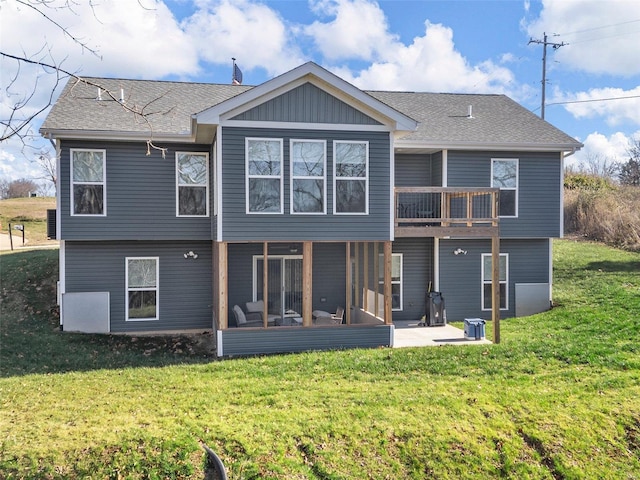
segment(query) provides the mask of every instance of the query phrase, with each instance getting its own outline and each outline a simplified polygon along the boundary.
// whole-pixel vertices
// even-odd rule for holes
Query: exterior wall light
[[[462,254],[463,255],[467,255],[467,251],[460,248],[455,249],[453,252],[454,255],[458,255]]]
[[[198,254],[193,252],[194,251],[189,251],[183,255],[185,259],[191,258],[195,260],[196,259],[198,258]]]

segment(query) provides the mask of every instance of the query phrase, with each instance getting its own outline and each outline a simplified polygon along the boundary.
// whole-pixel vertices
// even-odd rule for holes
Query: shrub
[[[564,181],[564,185],[565,189],[574,190],[587,190],[591,191],[610,190],[615,188],[610,178],[602,176],[581,172],[575,173],[566,173]]]
[[[593,187],[599,183],[594,181],[591,187],[565,188],[565,233],[583,236],[591,240],[600,241],[609,245],[630,250],[640,250],[640,189],[636,187],[622,187],[616,188],[609,183],[609,187]]]

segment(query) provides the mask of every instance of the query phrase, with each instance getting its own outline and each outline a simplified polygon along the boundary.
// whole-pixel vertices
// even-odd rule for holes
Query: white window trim
[[[146,321],[155,321],[159,319],[159,282],[159,257],[126,257],[125,260],[125,321],[129,322]],[[155,260],[156,266],[156,284],[154,289],[148,287],[142,288],[129,288],[129,277],[128,273],[130,260]],[[141,290],[155,290],[156,294],[156,316],[153,318],[137,318],[129,319],[129,291],[139,291]]]
[[[289,152],[290,174],[290,213],[293,215],[326,215],[327,211],[327,157],[326,140],[300,139],[290,139]],[[324,153],[323,166],[323,176],[298,176],[294,175],[293,143],[319,143],[323,144]],[[323,184],[323,208],[321,212],[296,212],[294,209],[294,180],[317,180],[322,178]]]
[[[400,280],[396,281],[392,280],[391,283],[393,285],[400,285],[400,290],[399,294],[400,298],[400,302],[399,308],[392,308],[392,311],[403,311],[403,267],[404,269],[403,253],[392,253],[391,256],[394,257],[398,257],[400,262]],[[379,264],[383,266],[384,264],[384,255],[379,253]],[[379,285],[384,285],[384,278],[379,279]],[[384,276],[384,269],[380,269],[380,274]]]
[[[209,156],[208,152],[177,151],[175,155],[175,173],[176,195],[176,216],[183,218],[206,218],[210,216],[210,206],[209,185],[210,181],[209,174],[210,170],[209,165]],[[180,154],[205,156],[206,166],[206,182],[203,184],[187,184],[181,185],[179,184],[178,165],[178,159]],[[179,212],[179,187],[205,187],[206,205],[206,211],[205,215],[181,215]]]
[[[333,215],[369,215],[369,165],[370,161],[369,154],[369,141],[358,141],[334,140],[333,143]],[[365,181],[365,212],[336,212],[337,196],[337,191],[336,187],[337,183],[336,168],[337,163],[336,154],[336,145],[341,144],[365,144],[365,158],[366,164],[365,177],[340,177],[340,180],[352,180]]]
[[[245,137],[245,190],[246,214],[251,215],[275,215],[284,213],[284,159],[283,138],[273,138]],[[250,141],[276,141],[280,143],[280,163],[281,161],[280,175],[249,175],[249,150],[248,146]],[[251,178],[274,179],[279,179],[280,183],[280,212],[254,212],[250,211],[250,201],[249,197],[250,193],[249,186],[249,182]]]
[[[70,216],[89,217],[105,217],[107,214],[107,194],[106,171],[106,149],[96,149],[72,148],[70,151],[70,193],[69,197],[70,201]],[[73,176],[74,152],[98,152],[102,153],[103,169],[103,177],[102,182],[75,182]],[[74,212],[74,184],[85,185],[103,185],[103,213],[99,214],[79,214]]]
[[[500,281],[499,284],[505,284],[505,308],[500,308],[500,311],[505,311],[509,310],[509,253],[499,253],[500,258],[505,258],[505,281]],[[484,269],[485,263],[485,258],[487,257],[491,258],[493,254],[489,253],[482,253],[481,256],[481,311],[492,311],[492,307],[486,308],[484,304],[484,286],[493,283],[490,281],[485,281],[485,273]]]
[[[500,188],[500,190],[508,190],[515,191],[515,215],[500,215],[499,218],[518,218],[519,214],[519,159],[515,158],[491,158],[491,188]],[[494,180],[494,164],[498,161],[511,161],[516,163],[516,186],[513,188],[508,188],[496,187],[493,182]]]

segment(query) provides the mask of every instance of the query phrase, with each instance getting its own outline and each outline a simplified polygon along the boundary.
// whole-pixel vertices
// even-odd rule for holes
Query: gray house
[[[443,292],[448,319],[481,318],[497,320],[542,311],[550,307],[552,280],[552,238],[562,236],[563,159],[582,145],[503,95],[449,94],[363,91],[311,62],[257,86],[223,85],[94,78],[68,84],[41,128],[41,134],[56,140],[59,176],[56,235],[60,242],[60,286],[61,322],[64,331],[119,333],[215,330],[219,356],[393,344],[394,321],[420,319],[425,313],[427,291]]]

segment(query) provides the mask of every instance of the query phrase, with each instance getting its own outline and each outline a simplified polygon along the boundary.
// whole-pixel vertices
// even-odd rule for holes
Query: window
[[[492,254],[482,254],[482,310],[492,310]],[[499,267],[500,271],[499,276],[500,300],[500,310],[508,310],[508,254],[500,254]]]
[[[500,189],[499,208],[499,217],[517,217],[518,213],[518,185],[519,181],[518,174],[519,168],[518,159],[492,159],[492,187]]]
[[[126,280],[127,298],[126,321],[158,320],[158,285],[159,259],[156,257],[134,257],[126,259]]]
[[[334,214],[368,214],[368,142],[363,142],[334,141]]]
[[[177,216],[208,216],[209,212],[209,200],[208,195],[209,185],[208,162],[208,153],[203,153],[176,152],[176,160]]]
[[[291,213],[326,213],[326,207],[325,203],[326,193],[326,142],[314,140],[291,140],[290,145],[291,171]]]
[[[283,180],[282,176],[283,144],[281,139],[246,138],[246,165],[247,213],[283,213]]]
[[[399,311],[403,310],[403,294],[402,296],[403,288],[403,254],[399,253],[392,253],[392,266],[391,277],[392,299],[392,311]],[[384,255],[380,254],[379,257],[379,285],[384,286]]]
[[[71,149],[70,153],[71,157],[71,188],[72,192],[71,215],[83,215],[102,216],[106,215],[106,171],[105,164],[106,150],[81,150]]]

